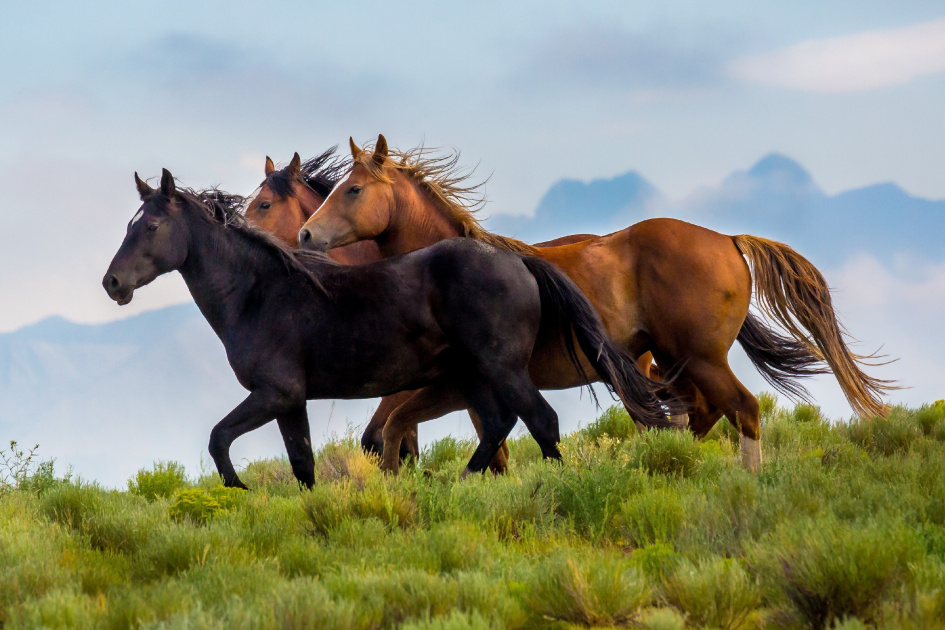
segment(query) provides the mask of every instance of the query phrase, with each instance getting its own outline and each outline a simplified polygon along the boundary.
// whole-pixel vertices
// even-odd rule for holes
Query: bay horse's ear
[[[268,176],[275,171],[275,167],[274,163],[270,157],[266,155],[265,162],[265,176],[269,177]]]
[[[135,172],[134,176],[137,189],[140,197],[142,201],[146,201],[152,197],[155,191],[145,182],[138,176],[137,172]]]
[[[173,175],[165,168],[162,171],[162,175],[160,189],[161,194],[171,199],[176,193],[176,186]]]
[[[298,177],[300,174],[301,163],[301,159],[298,153],[299,152],[295,152],[292,159],[287,167],[287,171],[290,176],[294,177]]]
[[[363,151],[356,145],[352,137],[349,136],[349,143],[352,156],[353,159],[357,160]]]
[[[379,165],[383,165],[388,156],[388,145],[386,139],[383,134],[379,134],[373,155],[374,162]]]

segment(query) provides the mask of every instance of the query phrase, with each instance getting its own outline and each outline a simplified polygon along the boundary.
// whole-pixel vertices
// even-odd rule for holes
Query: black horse
[[[407,389],[422,389],[402,406],[435,407],[460,395],[482,418],[483,435],[466,471],[484,471],[519,416],[539,444],[545,457],[559,457],[557,416],[532,383],[527,366],[543,319],[561,330],[569,354],[578,366],[574,337],[604,381],[643,418],[656,425],[666,419],[651,383],[610,344],[595,311],[576,287],[548,263],[498,249],[470,239],[455,239],[403,256],[361,266],[340,266],[321,254],[290,251],[266,233],[249,225],[224,193],[177,189],[173,177],[165,168],[158,191],[134,176],[143,203],[128,225],[126,235],[102,282],[109,296],[123,306],[131,301],[134,290],[173,270],[179,270],[199,308],[225,346],[230,366],[250,395],[213,428],[208,449],[226,486],[244,487],[229,458],[229,446],[239,436],[277,419],[295,476],[309,487],[314,481],[314,464],[306,406],[306,399],[378,397]],[[399,438],[391,433],[393,466],[385,459],[385,467],[396,470]]]

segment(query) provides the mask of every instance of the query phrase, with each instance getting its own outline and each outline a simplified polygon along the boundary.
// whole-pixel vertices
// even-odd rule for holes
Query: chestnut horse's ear
[[[155,191],[145,182],[138,176],[137,172],[135,172],[134,176],[137,189],[140,197],[142,201],[147,201],[153,195]]]
[[[171,198],[176,194],[176,186],[173,175],[165,168],[162,171],[162,175],[160,187],[160,191],[162,195]]]
[[[353,137],[349,137],[349,143],[352,156],[353,159],[357,160],[363,151],[354,143]]]
[[[301,159],[298,153],[299,152],[295,152],[292,159],[287,167],[287,171],[290,176],[294,177],[298,177],[300,174],[301,163]]]
[[[268,176],[275,171],[275,167],[274,163],[270,157],[266,155],[265,162],[265,176],[269,177]]]
[[[374,150],[373,157],[374,162],[379,165],[383,165],[388,156],[388,145],[386,139],[383,134],[379,134]]]

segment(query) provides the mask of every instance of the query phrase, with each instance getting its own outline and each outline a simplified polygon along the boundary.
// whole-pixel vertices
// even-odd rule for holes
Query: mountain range
[[[650,217],[669,215],[729,234],[750,233],[786,242],[819,265],[835,265],[863,251],[885,262],[904,252],[929,261],[945,261],[945,200],[932,201],[911,196],[894,183],[883,183],[830,195],[823,192],[802,165],[780,154],[769,154],[747,170],[734,172],[716,187],[702,189],[681,200],[670,200],[636,172],[588,182],[562,180],[553,185],[540,201],[532,217],[496,214],[485,223],[490,229],[531,242],[539,242],[569,233],[586,232],[606,234]]]
[[[223,346],[191,302],[102,325],[80,325],[57,316],[0,336],[0,446],[12,438],[27,446],[39,441],[41,455],[58,457],[60,467],[71,463],[81,475],[116,486],[154,459],[178,459],[193,469],[204,459],[210,428],[246,395],[228,367]],[[569,233],[588,232],[603,234],[653,216],[673,216],[728,233],[751,233],[789,242],[818,265],[836,269],[863,251],[886,263],[904,255],[938,264],[945,262],[945,201],[930,201],[911,196],[893,183],[880,184],[827,196],[799,164],[783,156],[772,153],[747,170],[733,173],[717,187],[700,190],[682,200],[670,200],[636,172],[589,182],[562,180],[550,187],[531,217],[496,215],[486,223],[493,230],[535,242]],[[320,401],[309,404],[314,437],[345,429],[346,421],[362,427],[374,409],[375,401]],[[283,452],[277,429],[270,425],[237,441],[233,448],[234,460]],[[566,431],[593,417],[593,406],[574,391],[550,395]],[[457,415],[452,422],[433,423],[420,431],[426,439],[452,432],[469,433],[466,418]],[[939,362],[935,343],[918,348],[924,372]],[[744,364],[735,370],[751,389],[761,389],[764,385]],[[884,342],[889,324],[882,324]]]

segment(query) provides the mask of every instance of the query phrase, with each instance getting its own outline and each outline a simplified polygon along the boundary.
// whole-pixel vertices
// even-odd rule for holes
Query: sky
[[[156,179],[165,166],[185,185],[250,193],[262,179],[265,155],[286,163],[295,150],[309,157],[352,136],[361,143],[383,132],[393,146],[407,148],[421,143],[462,150],[462,162],[488,180],[486,213],[531,214],[545,191],[560,178],[592,179],[637,170],[664,193],[681,201],[774,150],[799,161],[828,193],[891,180],[918,197],[945,199],[945,7],[939,1],[735,2],[414,2],[280,3],[276,6],[230,0],[214,2],[5,3],[0,33],[0,333],[58,314],[79,322],[103,322],[190,299],[178,275],[161,278],[122,309],[106,298],[99,282],[138,205],[132,173]],[[945,272],[931,264],[912,285],[902,286],[895,271],[867,257],[827,273],[845,304],[871,326],[896,325],[894,295],[905,294],[911,309],[945,311]],[[882,310],[875,302],[879,286],[890,287]]]

